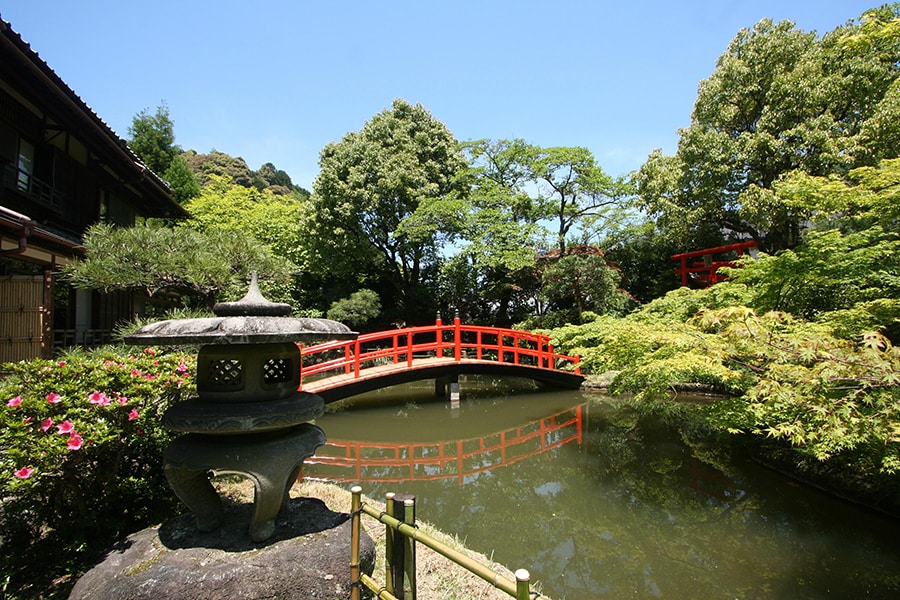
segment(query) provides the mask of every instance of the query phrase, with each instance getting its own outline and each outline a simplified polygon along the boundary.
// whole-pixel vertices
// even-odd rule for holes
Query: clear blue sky
[[[678,129],[689,124],[698,83],[712,74],[717,60],[737,32],[765,18],[793,20],[800,29],[824,34],[881,2],[853,0],[545,0],[366,1],[246,0],[133,2],[129,0],[2,0],[0,14],[95,112],[123,138],[136,112],[167,102],[179,146],[203,153],[214,149],[244,158],[254,170],[269,161],[287,172],[295,183],[311,190],[322,146],[360,128],[396,98],[422,104],[460,140],[521,138],[537,146],[587,146],[608,173],[619,176],[639,167],[655,147],[670,155],[676,149]]]

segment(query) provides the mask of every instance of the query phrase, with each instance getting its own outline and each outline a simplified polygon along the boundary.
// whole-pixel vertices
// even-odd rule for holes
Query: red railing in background
[[[335,482],[361,482],[365,481],[396,482],[416,480],[456,479],[461,486],[466,477],[514,463],[572,442],[581,443],[583,431],[583,404],[574,408],[522,426],[471,439],[418,443],[376,443],[335,440],[329,440],[305,462],[304,477]]]
[[[730,267],[735,265],[731,260],[715,260],[716,255],[731,253],[735,253],[738,258],[750,249],[758,246],[757,241],[748,241],[729,245],[673,255],[670,259],[680,261],[680,266],[674,272],[681,277],[681,286],[689,286],[692,280],[703,287],[707,287],[725,279],[725,277],[716,273],[720,267]]]
[[[359,379],[361,371],[367,368],[388,364],[412,366],[415,358],[451,358],[457,362],[465,360],[491,361],[580,374],[579,357],[555,353],[548,336],[519,330],[462,324],[457,316],[451,324],[443,324],[439,316],[434,325],[407,328],[364,334],[353,340],[329,342],[301,348],[301,390],[304,379],[327,374],[350,374]]]

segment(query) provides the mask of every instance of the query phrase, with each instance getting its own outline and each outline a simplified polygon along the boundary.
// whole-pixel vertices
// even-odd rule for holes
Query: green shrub
[[[0,383],[0,519],[3,535],[0,551],[0,579],[13,589],[24,590],[85,567],[116,538],[168,516],[177,504],[162,471],[162,453],[171,436],[161,425],[161,413],[173,402],[192,394],[195,360],[179,352],[111,347],[94,351],[69,354],[57,360],[39,360],[3,365],[8,373]]]

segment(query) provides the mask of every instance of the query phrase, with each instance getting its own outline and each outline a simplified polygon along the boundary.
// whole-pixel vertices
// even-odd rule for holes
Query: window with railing
[[[31,192],[31,184],[34,168],[34,145],[24,139],[20,138],[17,162],[17,187],[21,190],[27,192]]]

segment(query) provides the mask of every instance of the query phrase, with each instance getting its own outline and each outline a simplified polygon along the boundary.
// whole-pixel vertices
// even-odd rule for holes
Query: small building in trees
[[[145,217],[179,218],[187,215],[172,198],[168,184],[144,165],[122,139],[41,59],[12,27],[0,17],[0,362],[51,356],[55,347],[105,342],[116,323],[137,311],[140,300],[125,294],[101,294],[56,284],[58,268],[82,253],[81,241],[88,226],[101,221],[127,226]]]

